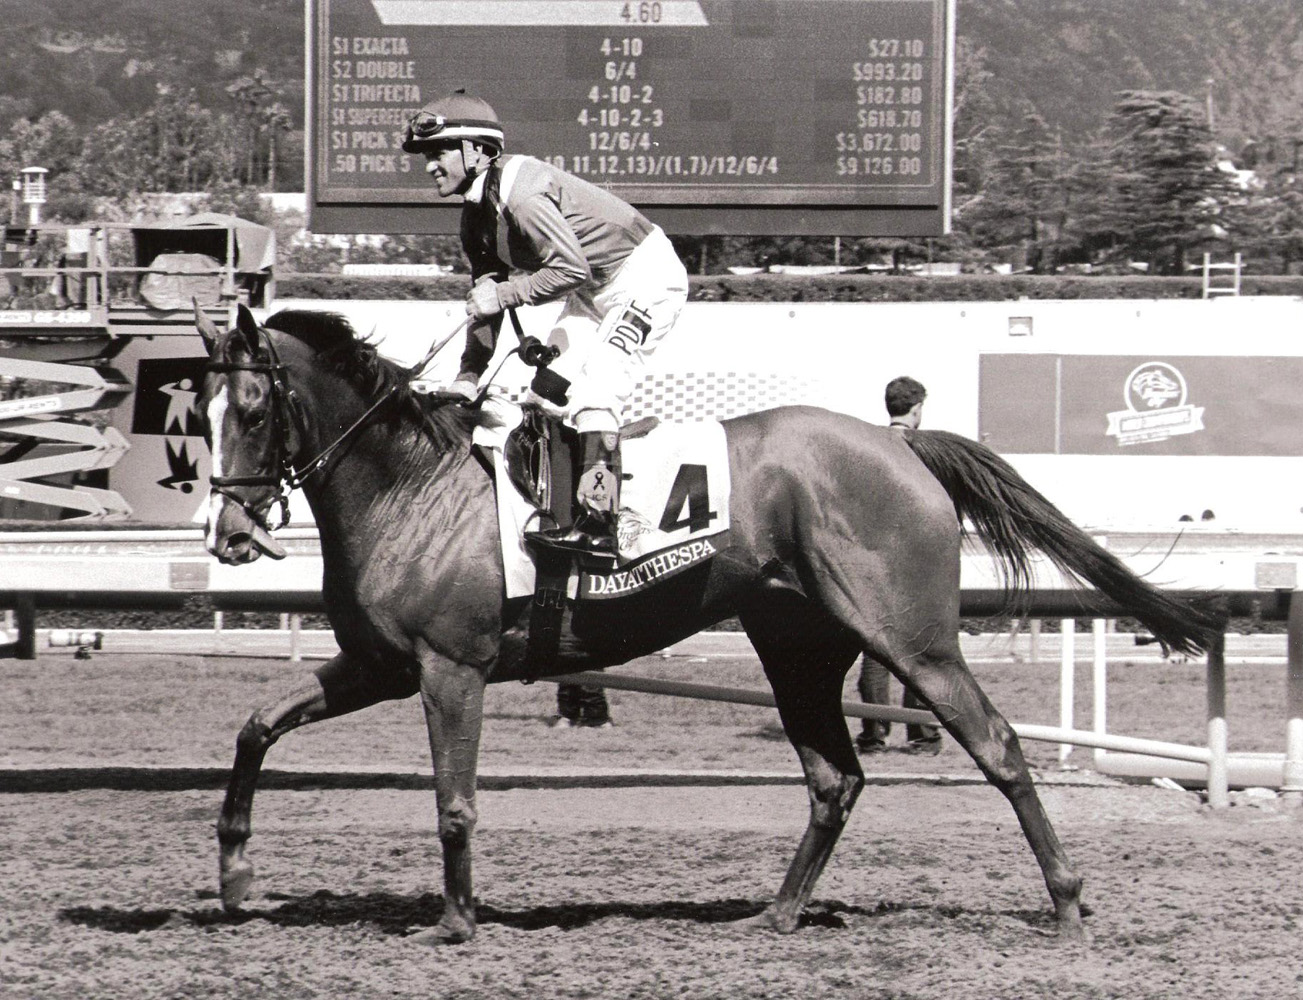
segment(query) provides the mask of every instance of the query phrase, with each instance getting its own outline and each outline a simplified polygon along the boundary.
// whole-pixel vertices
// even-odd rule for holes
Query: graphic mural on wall
[[[1151,356],[1027,354],[982,354],[979,369],[979,432],[981,440],[1003,454],[1115,455],[1119,454],[1287,457],[1303,456],[1303,401],[1295,388],[1303,382],[1303,358],[1284,356]]]
[[[196,452],[204,450],[203,442],[194,440],[202,437],[202,423],[193,406],[204,376],[205,357],[149,358],[140,360],[131,425],[131,434],[163,437],[167,475],[155,480],[156,485],[188,494],[195,492],[198,477]]]
[[[134,383],[134,391],[111,413],[111,423],[130,439],[133,447],[112,472],[111,481],[132,506],[131,519],[152,524],[176,524],[192,522],[207,491],[210,455],[202,437],[202,423],[193,406],[202,382],[207,357],[200,338],[194,336],[134,337],[118,361]]]
[[[1166,440],[1171,437],[1203,431],[1203,407],[1188,404],[1188,383],[1175,365],[1160,361],[1147,361],[1133,369],[1127,377],[1123,389],[1126,409],[1108,413],[1106,435],[1116,437],[1120,446]]]

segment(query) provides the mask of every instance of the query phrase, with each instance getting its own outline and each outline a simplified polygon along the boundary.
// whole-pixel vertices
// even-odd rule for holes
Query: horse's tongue
[[[287,555],[286,549],[266,530],[260,526],[254,524],[252,534],[252,540],[254,545],[269,557],[277,560],[284,559]]]

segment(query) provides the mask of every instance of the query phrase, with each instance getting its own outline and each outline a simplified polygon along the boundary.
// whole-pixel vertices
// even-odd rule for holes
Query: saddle
[[[541,527],[569,528],[577,514],[574,492],[580,461],[578,433],[558,419],[549,416],[536,406],[527,404],[522,408],[524,416],[519,425],[508,434],[503,449],[503,458],[509,479],[521,495],[539,511],[539,516],[552,522]],[[647,436],[659,423],[659,418],[647,417],[625,425],[620,432],[621,441]]]
[[[521,423],[509,433],[502,449],[508,478],[521,495],[537,509],[540,518],[552,522],[541,527],[569,528],[578,514],[574,485],[579,473],[580,453],[578,433],[533,405],[525,405]],[[581,558],[577,554],[537,544],[530,549],[535,565],[536,580],[526,645],[526,678],[528,683],[545,673],[556,661],[561,638],[568,584],[573,562]],[[660,421],[652,416],[623,427],[621,439],[646,436]]]

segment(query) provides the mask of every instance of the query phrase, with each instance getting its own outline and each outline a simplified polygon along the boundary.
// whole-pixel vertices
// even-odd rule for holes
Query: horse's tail
[[[1095,587],[1139,620],[1167,647],[1189,654],[1208,649],[1224,625],[1218,617],[1144,581],[1080,529],[1003,459],[984,445],[952,433],[936,430],[911,430],[903,434],[910,447],[951,496],[959,520],[968,520],[999,562],[1006,585],[1015,595],[1028,592],[1032,581],[1031,552],[1039,549],[1059,568]]]

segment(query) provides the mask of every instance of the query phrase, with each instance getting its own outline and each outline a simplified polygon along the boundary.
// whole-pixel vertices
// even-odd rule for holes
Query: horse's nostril
[[[231,533],[226,536],[226,546],[228,550],[243,549],[249,547],[252,543],[252,536],[249,532],[237,531]]]

